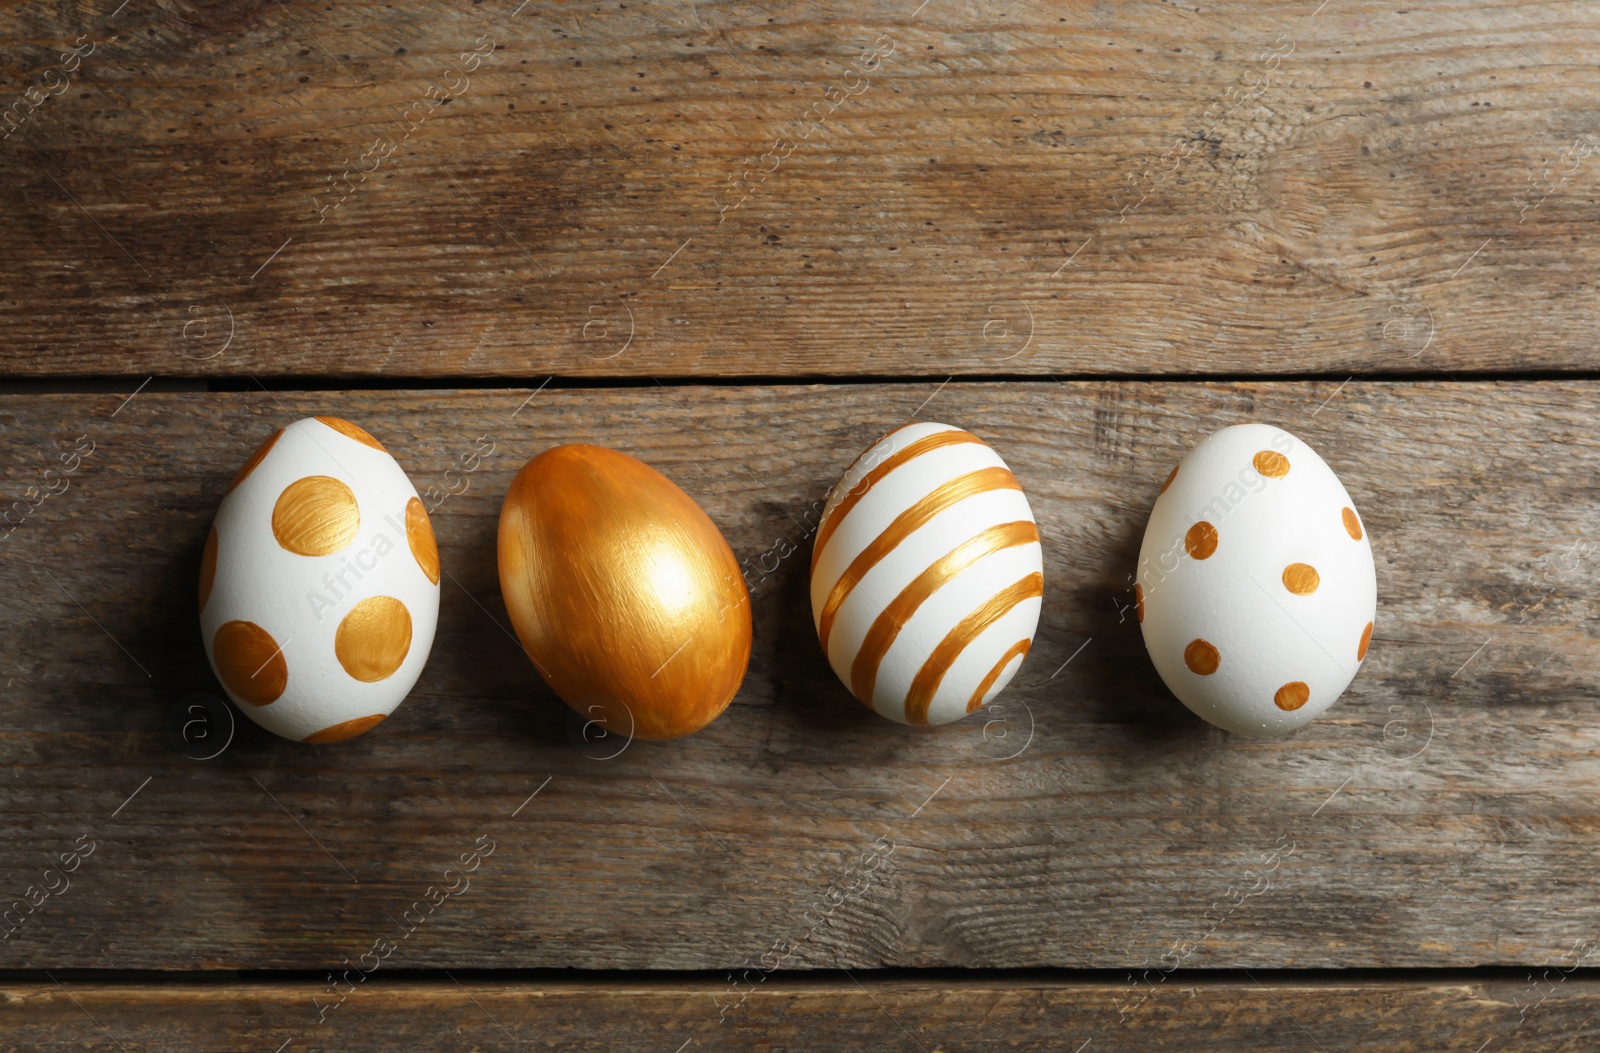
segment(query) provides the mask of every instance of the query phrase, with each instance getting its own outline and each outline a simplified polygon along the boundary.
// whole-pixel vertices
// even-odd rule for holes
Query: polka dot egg
[[[277,432],[259,447],[233,479],[204,545],[199,590],[201,630],[211,666],[233,702],[260,725],[283,737],[314,744],[341,742],[374,728],[401,703],[420,675],[432,643],[438,615],[440,568],[436,543],[426,511],[403,470],[377,440],[355,424],[332,416],[302,419]]]
[[[1167,479],[1152,510],[1141,548],[1135,587],[1136,612],[1152,662],[1171,691],[1198,716],[1226,730],[1254,736],[1282,735],[1306,724],[1331,706],[1353,679],[1371,644],[1376,609],[1376,575],[1369,537],[1351,498],[1328,464],[1300,440],[1280,428],[1256,423],[1223,428],[1193,447]]]

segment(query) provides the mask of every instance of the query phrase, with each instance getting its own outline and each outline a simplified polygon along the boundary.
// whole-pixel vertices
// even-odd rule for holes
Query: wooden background
[[[0,7],[0,492],[19,526],[0,541],[0,905],[24,898],[62,853],[94,845],[62,887],[0,941],[0,1050],[588,1049],[1591,1050],[1600,1036],[1596,686],[1600,673],[1600,357],[1594,351],[1600,17],[1585,3],[1103,3],[1092,0],[461,2],[313,5],[294,0],[62,2]],[[378,731],[337,747],[291,745],[244,721],[221,757],[191,762],[167,741],[167,713],[186,690],[213,691],[192,601],[206,529],[233,472],[274,428],[318,412],[350,417],[384,441],[429,501],[447,575],[433,657],[411,697]],[[1216,428],[1251,419],[1283,425],[1320,451],[1352,493],[1374,540],[1381,611],[1361,675],[1327,717],[1283,741],[1244,741],[1203,725],[1168,694],[1147,659],[1129,605],[1140,532],[1161,481],[1185,449]],[[514,471],[544,447],[597,441],[648,460],[703,504],[752,573],[756,639],[749,678],[728,713],[700,734],[668,744],[586,740],[509,636],[491,553],[499,502]],[[1006,456],[1033,501],[1046,551],[1046,604],[1033,654],[997,708],[952,726],[912,730],[875,718],[833,678],[810,630],[805,514],[859,451],[913,417],[970,427]],[[352,990],[331,984],[480,836],[496,846],[462,889]],[[93,446],[62,487],[60,456]]]

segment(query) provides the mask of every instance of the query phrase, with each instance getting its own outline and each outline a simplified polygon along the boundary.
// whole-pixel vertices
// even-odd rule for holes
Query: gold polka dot
[[[1281,576],[1285,588],[1293,594],[1303,596],[1313,594],[1320,585],[1320,576],[1314,567],[1303,563],[1292,563],[1284,568]]]
[[[335,652],[342,666],[353,678],[366,682],[380,681],[392,675],[400,666],[408,654],[412,636],[412,619],[403,602],[388,596],[374,596],[360,602],[343,618],[335,634]]]
[[[1198,521],[1185,534],[1185,546],[1189,556],[1202,561],[1211,556],[1216,550],[1218,543],[1218,532],[1213,525],[1205,521]]]
[[[1354,510],[1348,507],[1344,507],[1341,514],[1343,524],[1346,531],[1353,540],[1361,540],[1363,533],[1362,526]]]
[[[1220,664],[1220,654],[1214,646],[1203,639],[1197,638],[1188,644],[1184,652],[1184,660],[1187,667],[1193,672],[1202,676],[1208,676],[1215,672]]]
[[[1135,586],[1136,610],[1136,616],[1139,623],[1143,622],[1145,614],[1145,602],[1142,588],[1137,582]]]
[[[1257,452],[1252,459],[1252,463],[1259,473],[1270,478],[1282,478],[1287,475],[1290,469],[1290,463],[1284,455],[1270,449]]]
[[[283,429],[279,429],[261,445],[254,452],[234,477],[226,493],[230,493],[240,485],[244,480],[267,456],[283,434]]]
[[[1358,661],[1362,661],[1367,653],[1371,640],[1374,628],[1374,623],[1368,622],[1361,635],[1358,647]]]
[[[329,416],[319,416],[315,419],[336,431],[364,445],[380,451],[387,452],[385,448],[371,435],[359,426],[341,418]]]
[[[339,723],[314,733],[301,741],[307,744],[328,744],[340,742],[356,737],[375,727],[385,719],[385,714],[375,714]]]
[[[1292,711],[1299,709],[1309,700],[1310,692],[1308,685],[1302,682],[1295,681],[1284,685],[1274,694],[1274,702],[1281,710]]]
[[[438,585],[440,578],[440,567],[436,541],[429,518],[421,501],[415,496],[407,501],[405,520],[406,534],[409,547],[420,568],[431,583]]]
[[[1166,492],[1174,480],[1178,472],[1178,468],[1176,465],[1169,474],[1166,480],[1162,485],[1158,493],[1158,495]]]
[[[213,662],[220,680],[234,697],[255,706],[263,706],[271,703],[281,696],[287,684],[288,671],[281,647],[266,630],[251,622],[235,620],[220,625],[214,637],[212,651]]]
[[[208,533],[203,552],[199,583],[199,609],[203,612],[212,590],[214,583],[218,554],[218,535],[214,524]]]
[[[333,477],[317,475],[302,478],[287,486],[276,502],[272,515],[273,534],[284,549],[297,554],[309,556],[326,556],[340,551],[354,539],[359,528],[360,516],[355,496],[347,485]]]

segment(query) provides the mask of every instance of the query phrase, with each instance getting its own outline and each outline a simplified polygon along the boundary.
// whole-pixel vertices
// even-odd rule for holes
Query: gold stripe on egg
[[[902,628],[928,597],[976,562],[998,551],[1040,540],[1033,521],[1023,520],[993,526],[957,546],[930,566],[902,590],[899,594],[876,618],[864,637],[851,668],[850,686],[856,697],[871,707],[878,669]]]
[[[960,430],[951,430],[930,435],[916,441],[899,451],[871,470],[853,486],[845,498],[835,507],[819,530],[813,547],[811,567],[814,572],[820,553],[846,516],[871,490],[882,478],[899,467],[929,451],[951,445],[972,443],[986,446],[976,435]],[[878,445],[888,440],[902,428],[885,437]]]
[[[969,714],[982,707],[984,697],[999,677],[1011,660],[1019,656],[1025,657],[1031,648],[1031,640],[1025,638],[1017,641],[1003,654],[981,681],[969,699],[967,710]]]
[[[955,626],[932,652],[915,677],[905,699],[905,713],[907,724],[927,724],[928,710],[946,672],[969,644],[1021,602],[1042,596],[1042,575],[1035,571],[998,593]]]
[[[972,496],[998,490],[1021,490],[1021,486],[1005,466],[992,466],[964,474],[939,486],[894,519],[885,530],[856,557],[830,591],[819,618],[819,637],[823,651],[827,653],[832,627],[843,604],[855,586],[875,565],[892,552],[909,536],[943,511]]]

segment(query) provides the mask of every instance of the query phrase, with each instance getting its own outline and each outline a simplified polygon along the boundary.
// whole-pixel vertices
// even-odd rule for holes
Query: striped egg
[[[337,743],[371,730],[400,704],[421,674],[433,640],[439,605],[440,558],[427,513],[404,471],[373,435],[347,420],[326,416],[298,420],[268,438],[237,473],[223,499],[203,549],[199,593],[200,624],[207,656],[223,688],[243,713],[278,736],[313,744]]]
[[[858,699],[885,717],[906,724],[939,724],[956,720],[984,706],[1011,681],[1031,646],[1042,604],[1042,553],[1035,521],[1020,484],[997,453],[973,434],[945,424],[918,421],[888,434],[859,457],[830,492],[818,525],[811,566],[810,589],[814,621],[821,645],[834,671]]]

